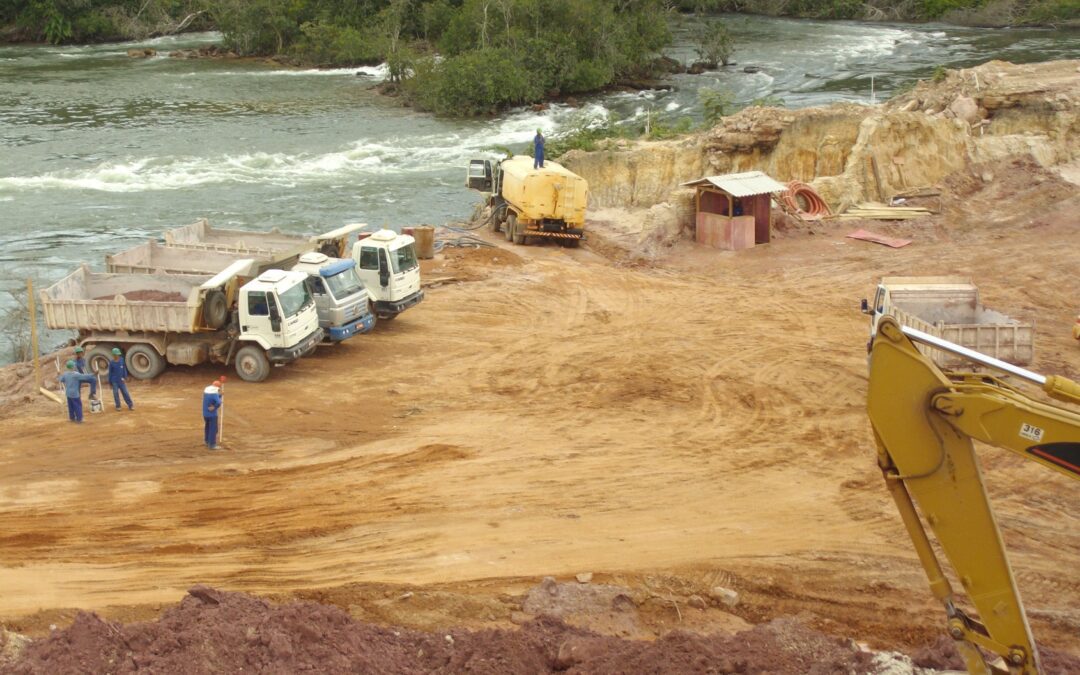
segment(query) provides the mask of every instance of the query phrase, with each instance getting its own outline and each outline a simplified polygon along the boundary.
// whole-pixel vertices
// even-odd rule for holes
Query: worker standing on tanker
[[[83,355],[85,350],[80,346],[76,346],[74,349],[75,357],[75,371],[81,374],[87,374],[87,364]]]
[[[113,357],[109,364],[108,373],[108,381],[113,393],[116,410],[121,410],[120,401],[121,394],[129,410],[133,410],[133,403],[126,385],[126,381],[128,374],[122,357],[122,353],[120,349],[114,347],[111,351]]]
[[[534,169],[544,167],[544,146],[545,140],[541,130],[538,127],[536,135],[534,138]]]
[[[83,383],[90,383],[90,395],[93,400],[97,393],[97,382],[95,377],[88,374],[76,372],[76,362],[69,359],[66,363],[66,372],[58,377],[64,388],[66,397],[70,422],[81,423],[83,420],[83,408],[81,398],[81,387]]]
[[[204,389],[202,406],[204,421],[204,439],[208,449],[215,450],[218,437],[218,415],[222,404],[221,381],[215,380],[212,384]]]

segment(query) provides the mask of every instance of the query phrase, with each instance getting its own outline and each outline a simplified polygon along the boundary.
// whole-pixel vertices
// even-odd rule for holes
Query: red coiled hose
[[[819,220],[826,216],[832,215],[829,207],[817,192],[807,184],[799,181],[794,180],[787,183],[788,189],[779,197],[785,205],[805,220]],[[800,195],[807,206],[805,210],[800,206]]]

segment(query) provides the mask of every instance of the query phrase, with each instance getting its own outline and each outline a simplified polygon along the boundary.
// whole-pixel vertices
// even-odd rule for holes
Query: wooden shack
[[[759,171],[748,172],[707,177],[682,184],[695,189],[695,238],[698,243],[725,250],[740,250],[771,241],[771,199],[773,194],[785,191],[787,187]]]

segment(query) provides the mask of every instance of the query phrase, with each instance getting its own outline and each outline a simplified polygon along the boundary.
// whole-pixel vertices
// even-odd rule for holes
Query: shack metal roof
[[[711,176],[681,184],[685,186],[696,187],[709,184],[736,197],[742,197],[786,191],[788,187],[776,181],[760,171],[749,172]]]

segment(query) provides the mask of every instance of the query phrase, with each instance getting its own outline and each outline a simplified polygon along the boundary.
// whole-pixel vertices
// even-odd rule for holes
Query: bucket
[[[102,401],[99,399],[90,399],[90,413],[102,413],[104,409]]]

